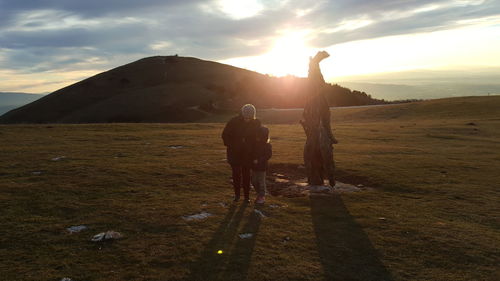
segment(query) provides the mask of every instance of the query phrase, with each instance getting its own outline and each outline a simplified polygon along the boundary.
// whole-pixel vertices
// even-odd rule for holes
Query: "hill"
[[[0,125],[2,148],[0,152],[0,246],[0,274],[3,280],[60,280],[65,277],[75,280],[390,280],[398,281],[498,280],[499,241],[500,237],[498,216],[500,141],[500,97],[472,97],[426,101],[413,104],[332,109],[334,132],[340,143],[334,146],[338,181],[358,185],[359,191],[330,194],[314,194],[291,198],[275,194],[268,196],[266,205],[232,203],[231,174],[220,137],[224,123],[160,124],[108,124]],[[301,165],[305,136],[300,124],[284,124],[278,113],[298,112],[273,110],[268,116],[273,152],[267,181],[269,190],[305,177],[306,172]],[[107,242],[89,242],[93,235],[112,229],[123,234],[123,239]],[[187,221],[184,217],[203,212],[212,214],[204,219]],[[71,234],[65,229],[79,225],[88,226],[86,230]],[[248,233],[253,235],[244,239],[238,235]]]
[[[214,62],[187,57],[169,56],[156,56],[142,59],[99,74],[56,91],[34,102],[9,112],[0,117],[0,123],[95,123],[118,122],[189,122],[199,120],[214,112],[233,110],[246,103],[253,103],[259,108],[273,107],[278,108],[299,107],[303,105],[306,92],[306,78],[288,77],[276,78],[239,68]],[[373,99],[365,93],[354,91],[335,85],[328,85],[327,95],[331,105],[353,105],[382,103],[382,101]]]
[[[11,110],[29,103],[34,101],[42,97],[44,95],[38,94],[19,93],[15,92],[0,92],[0,115]]]

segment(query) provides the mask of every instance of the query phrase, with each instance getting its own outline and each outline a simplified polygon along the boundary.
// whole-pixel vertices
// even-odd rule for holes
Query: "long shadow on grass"
[[[393,280],[390,273],[381,262],[378,254],[371,243],[367,235],[350,214],[339,195],[332,196],[311,196],[311,210],[320,258],[324,269],[325,280],[361,280],[365,281],[374,280]]]
[[[188,280],[245,280],[247,274],[260,223],[260,218],[253,211],[240,232],[245,233],[252,233],[253,237],[246,239],[240,239],[238,229],[244,215],[247,204],[241,204],[238,209],[235,204],[229,208],[228,212],[202,253],[199,259],[192,264],[190,269],[191,274]],[[221,250],[222,254],[217,253]]]

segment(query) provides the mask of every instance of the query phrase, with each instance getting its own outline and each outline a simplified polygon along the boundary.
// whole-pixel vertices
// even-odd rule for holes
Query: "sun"
[[[268,52],[258,56],[233,58],[221,62],[233,65],[257,71],[261,73],[268,74],[275,76],[280,76],[293,75],[302,77],[307,76],[308,64],[309,57],[315,55],[315,50],[307,45],[309,30],[284,30],[279,32],[277,37],[274,40]]]
[[[266,68],[274,75],[279,76],[290,75],[303,76],[307,73],[308,63],[308,58],[313,55],[314,50],[306,45],[308,32],[306,31],[285,31],[282,35],[275,40],[274,45],[270,52],[265,55],[266,59]]]

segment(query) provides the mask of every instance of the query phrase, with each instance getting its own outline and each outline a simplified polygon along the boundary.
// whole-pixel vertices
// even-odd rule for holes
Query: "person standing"
[[[254,150],[257,133],[261,125],[260,120],[256,119],[256,108],[251,104],[246,104],[241,109],[240,114],[228,121],[222,133],[222,137],[224,144],[227,148],[227,160],[230,165],[232,170],[232,174],[234,193],[234,202],[238,201],[240,198],[240,192],[243,187],[244,195],[244,202],[249,203],[250,201],[249,195],[250,187],[250,172],[252,164]]]
[[[256,204],[265,204],[266,186],[266,171],[268,167],[268,162],[272,155],[272,147],[270,142],[269,133],[269,129],[265,127],[261,127],[258,131],[254,151],[252,170],[251,181],[257,193]]]

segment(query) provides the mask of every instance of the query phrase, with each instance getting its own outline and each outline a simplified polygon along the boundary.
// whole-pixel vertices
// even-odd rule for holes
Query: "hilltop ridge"
[[[120,122],[192,122],[203,118],[215,112],[233,110],[246,103],[252,103],[261,108],[273,107],[278,108],[299,107],[303,105],[306,92],[306,79],[294,77],[273,77],[237,67],[191,57],[167,56],[156,56],[142,59],[98,74],[49,94],[38,100],[0,116],[0,123],[97,123]],[[383,101],[373,99],[365,93],[350,90],[337,85],[328,85],[327,96],[331,105],[357,105],[382,103]]]

